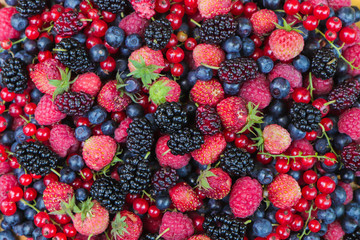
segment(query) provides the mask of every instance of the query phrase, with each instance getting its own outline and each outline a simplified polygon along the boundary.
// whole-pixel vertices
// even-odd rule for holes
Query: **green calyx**
[[[71,69],[70,71],[68,67],[64,70],[58,67],[61,76],[61,80],[48,79],[50,85],[55,86],[56,88],[53,95],[53,100],[58,95],[68,91],[71,83],[72,85],[77,79],[76,77],[73,81],[69,81],[71,80]]]
[[[160,80],[162,81],[158,81],[151,85],[151,86],[149,90],[149,98],[154,104],[159,105],[166,102],[166,98],[171,89],[172,88],[166,85],[167,81],[165,80]]]
[[[118,237],[122,237],[125,233],[129,233],[128,232],[127,230],[128,226],[125,220],[126,220],[127,216],[122,216],[120,215],[122,214],[118,213],[115,218],[115,220],[111,223],[112,231],[111,229],[111,234],[115,239]]]
[[[243,133],[247,130],[250,130],[255,124],[259,124],[263,123],[262,118],[263,120],[262,113],[262,112],[258,110],[259,105],[255,105],[254,103],[250,102],[248,102],[247,106],[248,114],[246,122],[246,125],[238,132],[239,134]]]
[[[297,28],[291,27],[294,25],[295,21],[289,24],[287,22],[283,17],[282,21],[283,19],[283,24],[284,26],[279,25],[278,23],[274,22],[274,26],[275,25],[277,29],[282,29],[289,32],[294,31],[300,33],[300,34],[303,33],[302,31]]]
[[[76,213],[80,213],[81,215],[81,221],[83,222],[86,218],[90,218],[93,217],[92,213],[92,209],[94,205],[94,203],[91,198],[88,198],[88,199],[80,204],[80,209],[79,207],[75,205],[73,211]]]
[[[120,147],[120,145],[117,146],[117,151],[114,156],[112,162],[107,165],[99,172],[97,172],[101,175],[108,176],[109,171],[111,167],[115,166],[116,164],[120,162],[122,163],[124,161],[118,157],[122,152],[123,151]]]
[[[210,171],[210,167],[212,167],[209,165],[206,170],[202,171],[197,180],[197,186],[201,189],[206,189],[204,190],[212,189],[211,186],[210,186],[207,178],[212,177],[216,177],[217,175]]]
[[[121,77],[119,71],[116,76],[117,84],[116,82],[116,87],[117,89],[120,93],[120,97],[123,97],[125,93],[133,102],[139,102],[137,101],[140,95],[130,93],[126,91],[125,91],[124,87],[127,85]]]
[[[163,66],[158,66],[153,64],[149,65],[146,65],[144,58],[140,55],[140,60],[139,62],[134,60],[128,60],[134,65],[135,69],[135,70],[128,74],[127,76],[133,76],[133,77],[141,79],[141,80],[143,84],[146,88],[149,88],[152,82],[157,79],[160,75],[160,74],[154,72],[159,68],[163,68]]]
[[[73,219],[74,217],[73,212],[76,205],[75,196],[74,196],[68,201],[70,202],[65,202],[63,201],[60,203],[61,209],[57,211],[54,211],[48,214],[59,215],[66,214],[72,218]]]

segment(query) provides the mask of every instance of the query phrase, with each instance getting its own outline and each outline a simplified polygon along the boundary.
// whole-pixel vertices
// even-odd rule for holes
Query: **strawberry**
[[[295,30],[288,24],[284,20],[284,28],[276,24],[279,29],[272,32],[269,38],[269,45],[271,50],[276,58],[282,61],[287,61],[292,59],[299,55],[302,51],[304,47],[304,40],[301,34]]]
[[[219,82],[215,79],[213,79],[209,81],[202,81],[198,80],[195,84],[190,93],[192,100],[197,103],[203,105],[216,106],[220,101],[224,99],[224,95],[225,95],[223,88]]]
[[[166,102],[178,102],[180,97],[181,91],[180,85],[177,82],[166,77],[160,77],[159,79],[154,82],[151,86],[149,90],[149,100],[151,100],[154,104],[159,105]]]
[[[264,145],[266,151],[272,154],[280,154],[284,152],[288,149],[291,144],[291,138],[289,132],[285,129],[279,125],[275,124],[271,124],[266,126],[263,131],[263,135]]]
[[[115,240],[138,240],[142,232],[143,226],[142,222],[139,216],[129,211],[125,210],[122,211],[117,213],[111,223],[111,227],[112,227],[111,233]]]
[[[144,18],[149,19],[155,15],[155,0],[130,0],[131,4],[135,11],[139,16]]]
[[[99,105],[103,107],[109,112],[119,112],[125,109],[131,103],[131,99],[128,95],[124,94],[119,90],[117,88],[117,80],[113,80],[108,82],[102,87],[98,96],[98,101]]]
[[[50,95],[44,95],[41,99],[36,108],[35,113],[35,118],[39,125],[51,125],[60,121],[66,117],[66,114],[62,113],[58,111],[57,106],[53,103],[52,98]]]
[[[90,73],[85,73],[78,76],[76,80],[72,85],[71,87],[71,91],[76,92],[81,92],[81,91],[90,95],[94,97],[97,95],[100,90],[101,86],[101,81],[99,77],[95,73],[89,72]]]
[[[215,67],[220,67],[220,65],[225,59],[225,52],[219,47],[214,45],[208,44],[199,44],[194,48],[193,53],[193,59],[195,63],[195,67],[199,67],[202,64],[204,64]]]
[[[198,0],[198,9],[202,17],[207,18],[212,18],[218,15],[227,14],[231,10],[232,2],[231,0]]]
[[[5,8],[1,8],[0,11],[0,20],[1,18],[0,25],[0,30],[1,28],[0,35],[0,41],[6,40],[9,39],[18,39],[20,36],[20,32],[15,30],[12,26],[11,23],[11,19],[13,15],[17,13],[17,11],[15,7],[7,7]],[[1,7],[1,3],[0,5]]]
[[[220,168],[211,168],[213,169],[208,169],[202,172],[199,177],[198,180],[199,188],[203,191],[206,196],[206,197],[214,199],[221,199],[228,195],[231,189],[232,180],[231,179],[229,175]]]
[[[237,132],[241,130],[242,128],[246,123],[248,115],[248,109],[247,111],[245,100],[239,97],[237,97],[233,96],[225,99],[220,102],[217,106],[217,111],[222,121],[223,126],[229,131],[233,132]]]
[[[169,194],[172,201],[172,202],[178,211],[182,212],[191,211],[197,210],[200,205],[200,201],[199,197],[191,187],[191,186],[184,182],[182,182],[177,184],[173,187],[169,189]]]
[[[109,164],[110,164],[114,157],[117,149],[117,146],[115,140],[109,136],[103,135],[96,135],[98,136],[93,136],[86,140],[83,147],[83,153],[82,151],[83,158],[87,166],[91,169],[98,171],[102,169]]]
[[[205,235],[195,235],[191,237],[187,240],[210,240],[212,239]]]
[[[189,162],[191,158],[191,154],[177,155],[173,155],[170,150],[167,144],[167,143],[170,139],[170,135],[164,135],[159,138],[156,144],[156,148],[155,150],[156,156],[160,165],[163,167],[170,167],[174,169],[179,169],[186,166]]]
[[[49,212],[52,212],[61,210],[62,206],[61,205],[62,202],[68,203],[70,200],[74,195],[74,190],[70,185],[60,182],[51,182],[45,189],[43,193],[43,198],[44,204],[46,208]]]
[[[254,33],[260,36],[268,33],[275,29],[275,24],[273,23],[277,23],[278,19],[277,16],[274,11],[266,9],[261,9],[253,14],[250,19],[251,22],[253,27]]]
[[[203,165],[215,163],[218,159],[223,150],[225,149],[226,145],[225,137],[220,133],[216,133],[218,134],[210,135],[205,135],[204,138],[204,144],[200,146],[202,147],[201,148],[196,150],[191,153],[191,156],[198,162]]]

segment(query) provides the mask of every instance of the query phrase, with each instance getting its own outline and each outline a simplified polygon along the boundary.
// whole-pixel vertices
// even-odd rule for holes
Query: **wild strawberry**
[[[166,102],[178,102],[180,97],[181,90],[180,86],[177,82],[166,77],[160,77],[159,79],[154,82],[151,86],[149,90],[149,100],[151,100],[154,104],[159,105]]]
[[[199,44],[194,48],[193,53],[193,59],[195,63],[195,67],[199,67],[202,64],[204,64],[215,67],[219,67],[221,63],[225,60],[225,52],[219,47],[214,45],[208,44]]]
[[[191,90],[190,94],[193,101],[199,104],[203,105],[216,106],[220,101],[224,99],[224,95],[225,95],[224,91],[221,85],[216,79],[213,79],[209,81],[200,81],[199,79]]]
[[[270,201],[274,204],[274,206],[282,209],[286,209],[290,208],[296,204],[301,197],[301,189],[298,182],[291,176],[287,174],[281,174],[277,176],[276,177],[272,183],[268,186],[268,197]]]
[[[271,125],[266,126],[263,131],[264,146],[266,151],[272,154],[280,154],[286,151],[289,147],[291,143],[291,138],[289,132],[285,129],[279,125],[275,124],[271,124]]]
[[[45,189],[43,194],[43,198],[44,204],[46,208],[49,212],[58,211],[62,209],[62,202],[67,203],[69,203],[74,194],[74,190],[70,185],[60,182],[51,182]]]
[[[201,148],[194,151],[191,154],[195,161],[199,162],[201,164],[211,164],[217,161],[220,155],[225,148],[226,147],[226,143],[225,138],[222,133],[216,133],[218,134],[210,135],[205,135],[204,138],[204,143],[205,144],[201,145]]]
[[[250,19],[251,22],[253,27],[254,33],[260,36],[270,32],[275,28],[275,24],[273,23],[277,23],[278,19],[276,14],[271,10],[265,9],[261,9],[253,14]]]
[[[143,226],[143,224],[139,216],[129,211],[125,210],[122,211],[117,213],[111,223],[111,227],[112,227],[111,233],[115,240],[138,240],[142,232]]]
[[[218,15],[221,15],[226,14],[231,10],[232,2],[231,0],[198,0],[198,8],[200,13],[202,17],[207,18],[212,18]]]
[[[169,189],[169,194],[172,201],[175,207],[181,212],[192,211],[196,210],[200,205],[200,200],[198,196],[195,192],[191,187],[191,186],[184,182],[182,182]]]
[[[222,121],[223,126],[229,131],[232,132],[239,132],[246,123],[248,115],[248,109],[247,111],[245,100],[239,97],[236,97],[232,96],[234,97],[229,97],[221,101],[217,106],[217,110],[220,117]]]
[[[81,91],[90,95],[94,97],[97,95],[100,90],[101,85],[101,81],[99,77],[95,73],[89,72],[90,73],[85,73],[78,76],[75,81],[72,85],[71,87],[71,91],[76,92],[81,92]]]
[[[103,107],[109,112],[119,112],[125,109],[131,102],[131,98],[117,89],[117,80],[113,80],[108,82],[102,87],[98,96],[98,101],[99,105]]]
[[[35,113],[35,118],[37,122],[41,125],[51,125],[60,121],[66,117],[66,114],[62,113],[58,110],[56,105],[53,103],[52,98],[51,96],[46,94],[41,99],[36,108]]]
[[[231,184],[232,182],[230,176],[220,168],[211,168],[213,169],[203,171],[200,175],[198,179],[198,185],[201,190],[206,196],[206,197],[214,199],[221,199],[228,195],[231,189]]]

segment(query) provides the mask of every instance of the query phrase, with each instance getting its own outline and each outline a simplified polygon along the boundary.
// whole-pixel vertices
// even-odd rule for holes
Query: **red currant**
[[[307,185],[302,188],[302,195],[306,200],[310,200],[310,201],[315,199],[317,195],[317,189],[312,185]]]
[[[286,14],[290,15],[294,15],[299,12],[300,8],[300,4],[298,0],[287,0],[284,5],[284,7],[283,7]]]
[[[316,233],[320,231],[321,229],[321,225],[318,220],[314,219],[313,219],[309,221],[308,226],[310,231]]]
[[[332,193],[335,189],[336,185],[334,181],[329,177],[327,176],[323,176],[319,178],[317,182],[317,187],[320,192],[328,194]]]
[[[337,17],[332,17],[328,19],[326,23],[326,26],[328,30],[338,32],[341,30],[342,26],[342,21]]]
[[[312,14],[313,10],[314,9],[312,4],[308,1],[304,1],[306,2],[302,2],[300,5],[300,10],[299,8],[300,13],[305,14],[303,15],[307,15]]]
[[[323,4],[318,4],[320,5],[317,5],[314,9],[313,13],[316,18],[320,20],[324,20],[328,18],[330,14],[330,8],[328,6]]]
[[[355,42],[356,38],[356,32],[353,28],[349,27],[345,27],[340,31],[339,36],[340,40],[346,44],[351,44]]]
[[[319,21],[315,16],[311,15],[310,15],[308,16],[307,16],[303,22],[303,25],[307,30],[312,31],[316,29],[318,27]]]
[[[148,211],[149,207],[149,203],[144,199],[142,198],[139,198],[135,199],[133,203],[133,207],[134,211],[140,214],[144,214]]]
[[[41,212],[37,213],[34,217],[34,222],[35,226],[42,228],[44,225],[49,223],[50,222],[50,218],[48,214],[49,213],[44,212]]]
[[[319,194],[315,199],[315,203],[316,207],[322,210],[325,210],[331,207],[331,203],[332,203],[330,195],[323,193],[321,194]]]
[[[42,235],[47,238],[51,238],[55,236],[57,232],[56,226],[53,224],[47,223],[49,224],[45,224],[42,229]]]
[[[302,103],[309,103],[311,100],[310,92],[305,88],[303,87],[299,87],[301,88],[295,88],[293,93],[292,94],[292,98],[293,98],[295,102]]]
[[[17,187],[14,187],[7,192],[8,199],[11,201],[16,202],[20,201],[22,198],[24,193],[23,192],[22,188],[15,186]]]
[[[37,191],[33,188],[29,187],[31,188],[27,188],[24,193],[24,199],[28,201],[32,201],[36,199],[37,195]]]
[[[7,199],[3,200],[0,204],[0,209],[2,213],[6,216],[10,216],[14,214],[15,214],[15,213],[17,209],[16,203]]]

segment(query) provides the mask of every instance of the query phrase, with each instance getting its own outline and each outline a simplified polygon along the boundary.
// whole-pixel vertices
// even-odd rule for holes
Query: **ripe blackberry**
[[[42,13],[45,8],[46,4],[46,1],[44,0],[18,0],[17,3],[18,1],[16,8],[19,13],[22,17],[29,17]]]
[[[200,40],[205,43],[214,44],[219,44],[230,37],[234,35],[236,30],[236,25],[237,25],[235,20],[232,16],[228,15],[219,15],[212,18],[208,19],[201,25],[200,32]]]
[[[243,240],[245,236],[246,229],[246,225],[242,222],[235,218],[229,215],[225,214],[212,214],[206,216],[203,225],[203,227],[206,233],[211,239],[222,240],[230,240],[228,239],[237,240]]]
[[[146,45],[150,48],[154,50],[160,50],[164,48],[168,43],[170,39],[172,32],[173,32],[170,21],[165,18],[161,18],[163,19],[156,20],[151,23],[150,24],[146,29],[144,34]]]
[[[156,234],[153,234],[149,233],[144,235],[139,239],[142,240],[164,240],[164,238],[160,237],[159,239],[158,236],[160,235]]]
[[[56,49],[57,55],[60,61],[70,69],[76,73],[82,73],[94,70],[94,65],[90,60],[88,55],[84,47],[78,40],[71,38],[64,38],[57,44],[56,45]]]
[[[258,67],[255,61],[251,58],[234,58],[236,59],[225,60],[225,61],[221,63],[220,68],[218,73],[219,79],[223,82],[230,83],[228,84],[240,83],[244,82],[244,81],[252,79],[256,77],[258,71]]]
[[[59,111],[66,114],[70,116],[81,116],[88,112],[93,104],[94,100],[91,95],[88,94],[83,92],[64,92],[63,94],[57,95],[55,100],[54,102],[56,105]]]
[[[221,130],[221,121],[220,117],[217,113],[216,109],[207,105],[205,106],[201,106],[197,108],[196,115],[196,127],[200,130],[202,134],[207,135],[213,135],[220,132]]]
[[[38,175],[44,176],[51,172],[51,168],[52,169],[56,168],[58,161],[59,161],[58,156],[47,147],[39,142],[24,142],[17,145],[16,152],[16,157],[20,165],[25,168],[29,172]]]
[[[360,169],[360,145],[355,143],[352,143],[347,146],[344,147],[341,153],[342,161],[345,167],[354,171],[359,171]]]
[[[105,207],[109,212],[114,213],[121,211],[125,201],[126,194],[123,193],[120,183],[114,179],[109,177],[105,177],[103,178],[97,179],[92,185],[90,191],[91,197],[99,202],[101,206]]]
[[[26,65],[21,59],[17,58],[8,58],[3,64],[2,71],[0,72],[2,79],[2,81],[5,85],[8,88],[9,92],[22,93],[27,88],[28,84],[29,74],[27,70]]]
[[[232,177],[237,178],[244,176],[252,171],[254,167],[254,162],[249,153],[243,151],[239,148],[235,147],[229,147],[221,154],[219,159],[220,161],[220,167],[225,171]]]
[[[93,0],[93,1],[97,6],[100,10],[114,13],[118,13],[123,12],[125,8],[127,5],[127,1],[125,0]]]
[[[357,228],[354,232],[350,234],[346,234],[344,238],[342,239],[345,240],[359,240],[360,238],[360,228]]]
[[[290,110],[290,113],[291,123],[298,129],[305,132],[310,132],[319,128],[319,124],[321,120],[321,112],[310,104],[302,103],[294,103]]]
[[[145,154],[150,151],[153,145],[154,141],[154,132],[150,123],[149,120],[144,117],[142,118],[134,119],[127,130],[128,136],[127,135],[127,140],[126,142],[128,150],[135,154]]]
[[[129,193],[134,194],[141,193],[142,191],[147,189],[151,182],[151,172],[148,159],[138,155],[137,156],[129,157],[125,163],[118,168],[118,172],[120,179],[120,183],[122,187],[123,193]]]
[[[197,149],[200,149],[201,146],[204,142],[204,138],[200,132],[200,131],[185,127],[185,128],[179,130],[175,132],[170,135],[170,139],[167,143],[167,144],[170,149],[172,154],[175,155],[184,155],[193,151]]]
[[[331,109],[335,110],[340,112],[349,108],[353,106],[356,102],[360,94],[360,84],[357,80],[353,79],[348,79],[342,84],[334,88],[330,93],[328,99],[328,101],[336,101],[330,105]]]
[[[179,176],[177,175],[176,170],[169,168],[161,168],[157,171],[156,171],[152,178],[152,186],[154,189],[155,193],[154,195],[162,191],[164,191],[176,185],[177,181],[179,180]]]
[[[76,34],[82,29],[85,27],[84,22],[80,21],[78,12],[71,10],[70,11],[64,12],[59,17],[54,24],[54,28],[58,35],[63,36],[71,36]]]
[[[154,115],[155,119],[155,122],[159,128],[161,132],[166,133],[173,133],[174,131],[182,129],[187,123],[187,115],[185,111],[183,111],[181,104],[176,102],[167,102],[165,103],[160,105],[157,109]]]
[[[327,48],[323,48],[315,51],[314,55],[311,62],[311,72],[318,78],[326,80],[327,79],[331,78],[335,75],[336,71],[337,65],[338,60],[333,51],[333,50]]]

